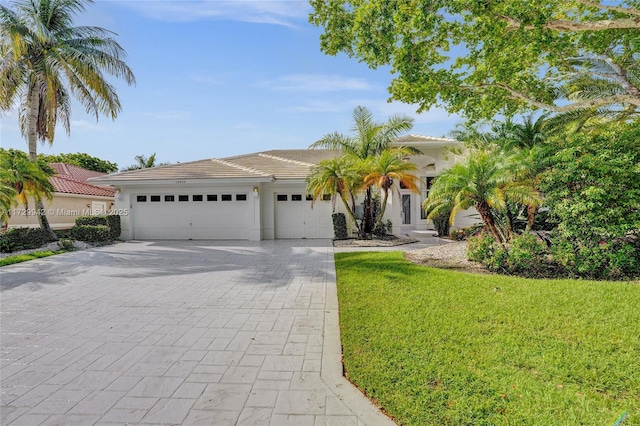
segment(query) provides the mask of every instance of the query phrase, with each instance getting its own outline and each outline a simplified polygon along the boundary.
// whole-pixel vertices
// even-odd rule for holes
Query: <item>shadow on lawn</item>
[[[35,291],[46,285],[61,285],[84,280],[93,281],[108,277],[125,280],[156,277],[175,277],[177,285],[186,276],[205,273],[225,273],[220,278],[229,277],[232,273],[232,279],[275,287],[287,286],[293,278],[302,276],[313,278],[327,273],[324,263],[328,260],[327,250],[318,249],[329,245],[324,240],[291,240],[287,242],[207,241],[135,241],[65,254],[4,267],[0,284],[0,292],[25,285]]]

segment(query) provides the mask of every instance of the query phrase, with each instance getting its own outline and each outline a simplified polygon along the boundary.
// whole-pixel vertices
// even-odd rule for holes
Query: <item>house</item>
[[[50,165],[57,173],[49,178],[55,190],[51,201],[43,200],[47,218],[53,229],[65,229],[74,226],[76,217],[101,214],[105,214],[113,208],[115,190],[110,187],[100,186],[90,183],[88,179],[103,176],[107,174],[89,170],[76,166],[63,163],[50,163]],[[35,215],[35,203],[31,197],[27,208],[19,206],[11,210],[11,216],[8,221],[8,227],[33,227],[38,226],[38,221]]]
[[[93,184],[114,186],[115,190],[115,212],[122,216],[122,239],[228,239],[263,240],[287,238],[333,238],[332,215],[334,204],[328,199],[311,204],[311,198],[306,191],[306,179],[311,168],[323,160],[333,158],[340,153],[327,150],[294,149],[290,150],[273,150],[219,159],[215,158],[119,173],[90,179]],[[410,160],[419,166],[423,187],[421,194],[415,194],[403,189],[389,199],[386,216],[394,224],[394,233],[404,233],[429,227],[419,206],[428,193],[428,180],[454,161],[446,156],[447,147],[461,146],[456,140],[410,135],[399,139],[395,144],[419,148],[424,154],[412,156]],[[345,207],[335,202],[335,211],[340,211]]]

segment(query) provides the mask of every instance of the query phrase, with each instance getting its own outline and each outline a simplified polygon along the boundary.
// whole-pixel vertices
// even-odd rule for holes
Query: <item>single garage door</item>
[[[319,201],[315,202],[312,209],[310,198],[304,194],[292,192],[283,193],[275,193],[275,238],[279,239],[294,238],[333,238],[332,213],[331,201]]]
[[[141,193],[132,195],[133,233],[134,239],[249,239],[249,230],[253,220],[254,200],[248,196],[248,192],[222,192],[212,193],[200,192],[196,193],[183,191],[170,194]]]

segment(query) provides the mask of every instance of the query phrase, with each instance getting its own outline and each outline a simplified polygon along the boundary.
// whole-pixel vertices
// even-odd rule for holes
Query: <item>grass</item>
[[[347,377],[402,425],[611,425],[626,411],[625,425],[640,425],[640,284],[627,282],[600,282],[573,280],[534,280],[502,276],[470,274],[422,267],[406,261],[400,252],[340,253],[336,256],[341,332]]]
[[[42,251],[12,256],[0,259],[0,267],[13,264],[24,262],[38,258],[42,258],[66,252],[65,250],[60,250],[54,251],[48,250],[50,251]]]

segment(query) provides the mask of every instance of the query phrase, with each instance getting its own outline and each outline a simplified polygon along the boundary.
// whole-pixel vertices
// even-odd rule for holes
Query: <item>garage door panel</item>
[[[332,238],[333,234],[331,219],[331,203],[322,201],[314,203],[313,209],[311,206],[311,201],[303,199],[300,201],[291,200],[293,195],[299,195],[299,193],[287,192],[289,193],[276,193],[275,197],[275,237],[284,239],[289,238]],[[281,195],[281,201],[278,201],[278,195]],[[283,199],[286,194],[286,200]]]
[[[163,193],[160,202],[150,202],[150,193],[138,195],[146,195],[147,202],[138,202],[137,194],[132,195],[132,208],[134,231],[134,238],[141,239],[249,239],[249,229],[253,219],[253,210],[248,207],[252,204],[248,201],[236,201],[234,192],[234,200],[222,202],[219,195],[217,201],[208,201],[206,195],[202,196],[202,201],[194,201],[193,195],[202,195],[204,191],[200,190],[190,192],[181,190],[180,195],[188,195],[188,201],[179,201],[177,192],[173,194],[175,202],[167,202]]]

